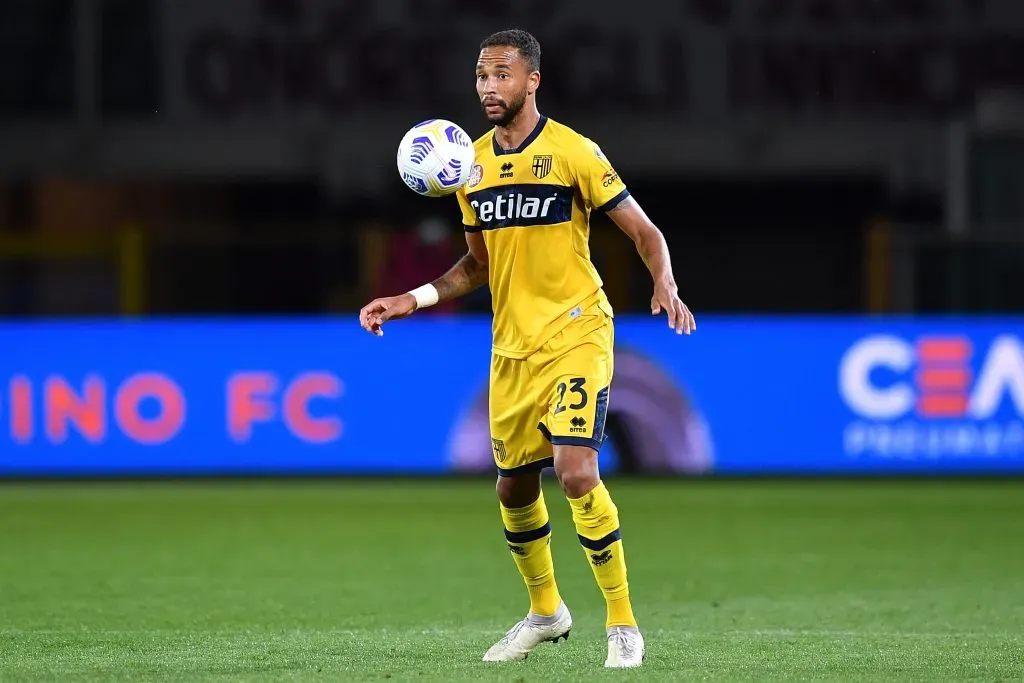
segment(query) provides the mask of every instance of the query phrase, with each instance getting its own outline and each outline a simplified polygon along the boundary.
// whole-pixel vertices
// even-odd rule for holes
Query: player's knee
[[[568,498],[576,499],[584,496],[591,491],[598,485],[599,481],[598,477],[590,472],[576,471],[569,471],[561,474],[558,478],[563,491]]]
[[[497,497],[502,506],[508,509],[515,509],[525,507],[536,501],[540,494],[540,480],[539,472],[536,476],[528,475],[513,477],[498,477],[496,488]]]
[[[574,450],[563,453],[555,461],[555,471],[559,482],[566,496],[573,499],[583,497],[597,486],[600,480],[597,465],[596,454],[588,449]]]

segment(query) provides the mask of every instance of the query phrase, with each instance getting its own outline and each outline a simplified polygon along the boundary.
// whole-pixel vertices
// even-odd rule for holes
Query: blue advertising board
[[[423,315],[388,325],[384,337],[369,336],[351,319],[163,321],[76,321],[0,325],[0,476],[259,474],[424,474],[494,472],[486,413],[490,333],[488,318]],[[616,368],[610,393],[608,441],[601,457],[603,469],[687,474],[745,474],[1024,473],[1024,319],[701,317],[695,335],[678,337],[658,318],[620,316],[616,321]]]

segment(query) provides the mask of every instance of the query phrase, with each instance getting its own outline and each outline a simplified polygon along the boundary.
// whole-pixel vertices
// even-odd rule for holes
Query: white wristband
[[[437,304],[439,299],[437,289],[431,284],[425,284],[409,292],[415,299],[417,303],[417,309],[426,308]]]

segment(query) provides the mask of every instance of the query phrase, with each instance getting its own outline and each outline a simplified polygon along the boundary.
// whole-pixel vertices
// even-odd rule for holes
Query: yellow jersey
[[[488,253],[493,316],[493,353],[512,358],[525,358],[569,324],[584,309],[596,304],[611,316],[613,312],[602,287],[603,283],[590,258],[589,239],[591,211],[608,211],[629,196],[628,190],[597,144],[564,125],[542,116],[533,132],[516,149],[504,150],[496,143],[493,130],[474,141],[476,161],[468,182],[457,193],[466,231],[482,232]]]

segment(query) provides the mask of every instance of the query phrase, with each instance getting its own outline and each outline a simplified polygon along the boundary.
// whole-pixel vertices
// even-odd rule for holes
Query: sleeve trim
[[[469,225],[464,223],[463,226],[465,232],[473,233],[482,231],[482,226],[477,226]]]
[[[628,189],[624,189],[610,200],[599,207],[596,208],[596,211],[603,212],[609,211],[619,205],[623,201],[630,196]]]

